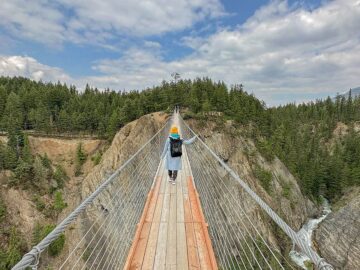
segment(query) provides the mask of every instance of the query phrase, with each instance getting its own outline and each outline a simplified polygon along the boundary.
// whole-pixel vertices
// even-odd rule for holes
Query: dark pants
[[[175,181],[176,180],[178,171],[176,170],[168,170],[169,177]]]

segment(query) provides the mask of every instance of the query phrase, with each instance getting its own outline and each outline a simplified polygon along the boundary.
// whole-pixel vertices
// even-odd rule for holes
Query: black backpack
[[[181,157],[182,155],[182,143],[183,143],[181,139],[175,139],[170,137],[170,151],[171,157]]]

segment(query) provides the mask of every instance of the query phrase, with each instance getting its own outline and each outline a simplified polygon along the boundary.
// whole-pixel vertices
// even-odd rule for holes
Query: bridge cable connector
[[[34,264],[30,265],[31,269],[33,270],[37,270],[38,268],[41,252],[40,248],[37,246],[36,245],[33,249],[33,251],[31,255],[34,257]]]

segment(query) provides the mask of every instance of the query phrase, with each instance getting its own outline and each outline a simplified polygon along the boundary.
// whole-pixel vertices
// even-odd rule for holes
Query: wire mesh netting
[[[63,233],[67,237],[76,236],[77,241],[68,241],[73,244],[65,249],[67,253],[58,269],[122,269],[125,263],[149,192],[152,186],[160,164],[160,158],[171,122],[171,118],[148,142],[141,147],[139,151],[128,160],[114,173],[103,176],[104,181],[92,194],[44,239],[27,254],[23,258],[13,269],[25,269],[25,267],[38,264],[39,255]],[[46,267],[46,262],[39,265]]]
[[[288,256],[288,247],[292,245],[292,241],[274,220],[285,226],[288,233],[296,238],[296,233],[278,216],[273,211],[267,212],[262,208],[269,208],[245,183],[241,185],[237,175],[199,138],[191,147],[187,147],[188,154],[194,180],[205,216],[209,226],[209,232],[218,263],[220,269],[299,269]],[[305,250],[313,256],[316,268],[333,269],[328,265],[309,247]],[[182,131],[185,137],[192,137],[196,133],[181,119]],[[325,264],[320,268],[316,259]],[[254,200],[256,196],[258,201]]]

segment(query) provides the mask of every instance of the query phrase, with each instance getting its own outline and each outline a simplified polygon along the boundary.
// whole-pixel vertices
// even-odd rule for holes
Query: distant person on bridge
[[[196,136],[188,140],[184,140],[180,138],[179,132],[177,126],[172,126],[171,130],[170,131],[170,135],[165,144],[164,150],[161,156],[162,160],[166,154],[166,167],[168,171],[169,177],[169,182],[170,182],[175,185],[175,181],[177,177],[178,170],[182,170],[182,162],[181,158],[182,154],[182,145],[185,144],[191,144],[195,141],[196,137]]]

